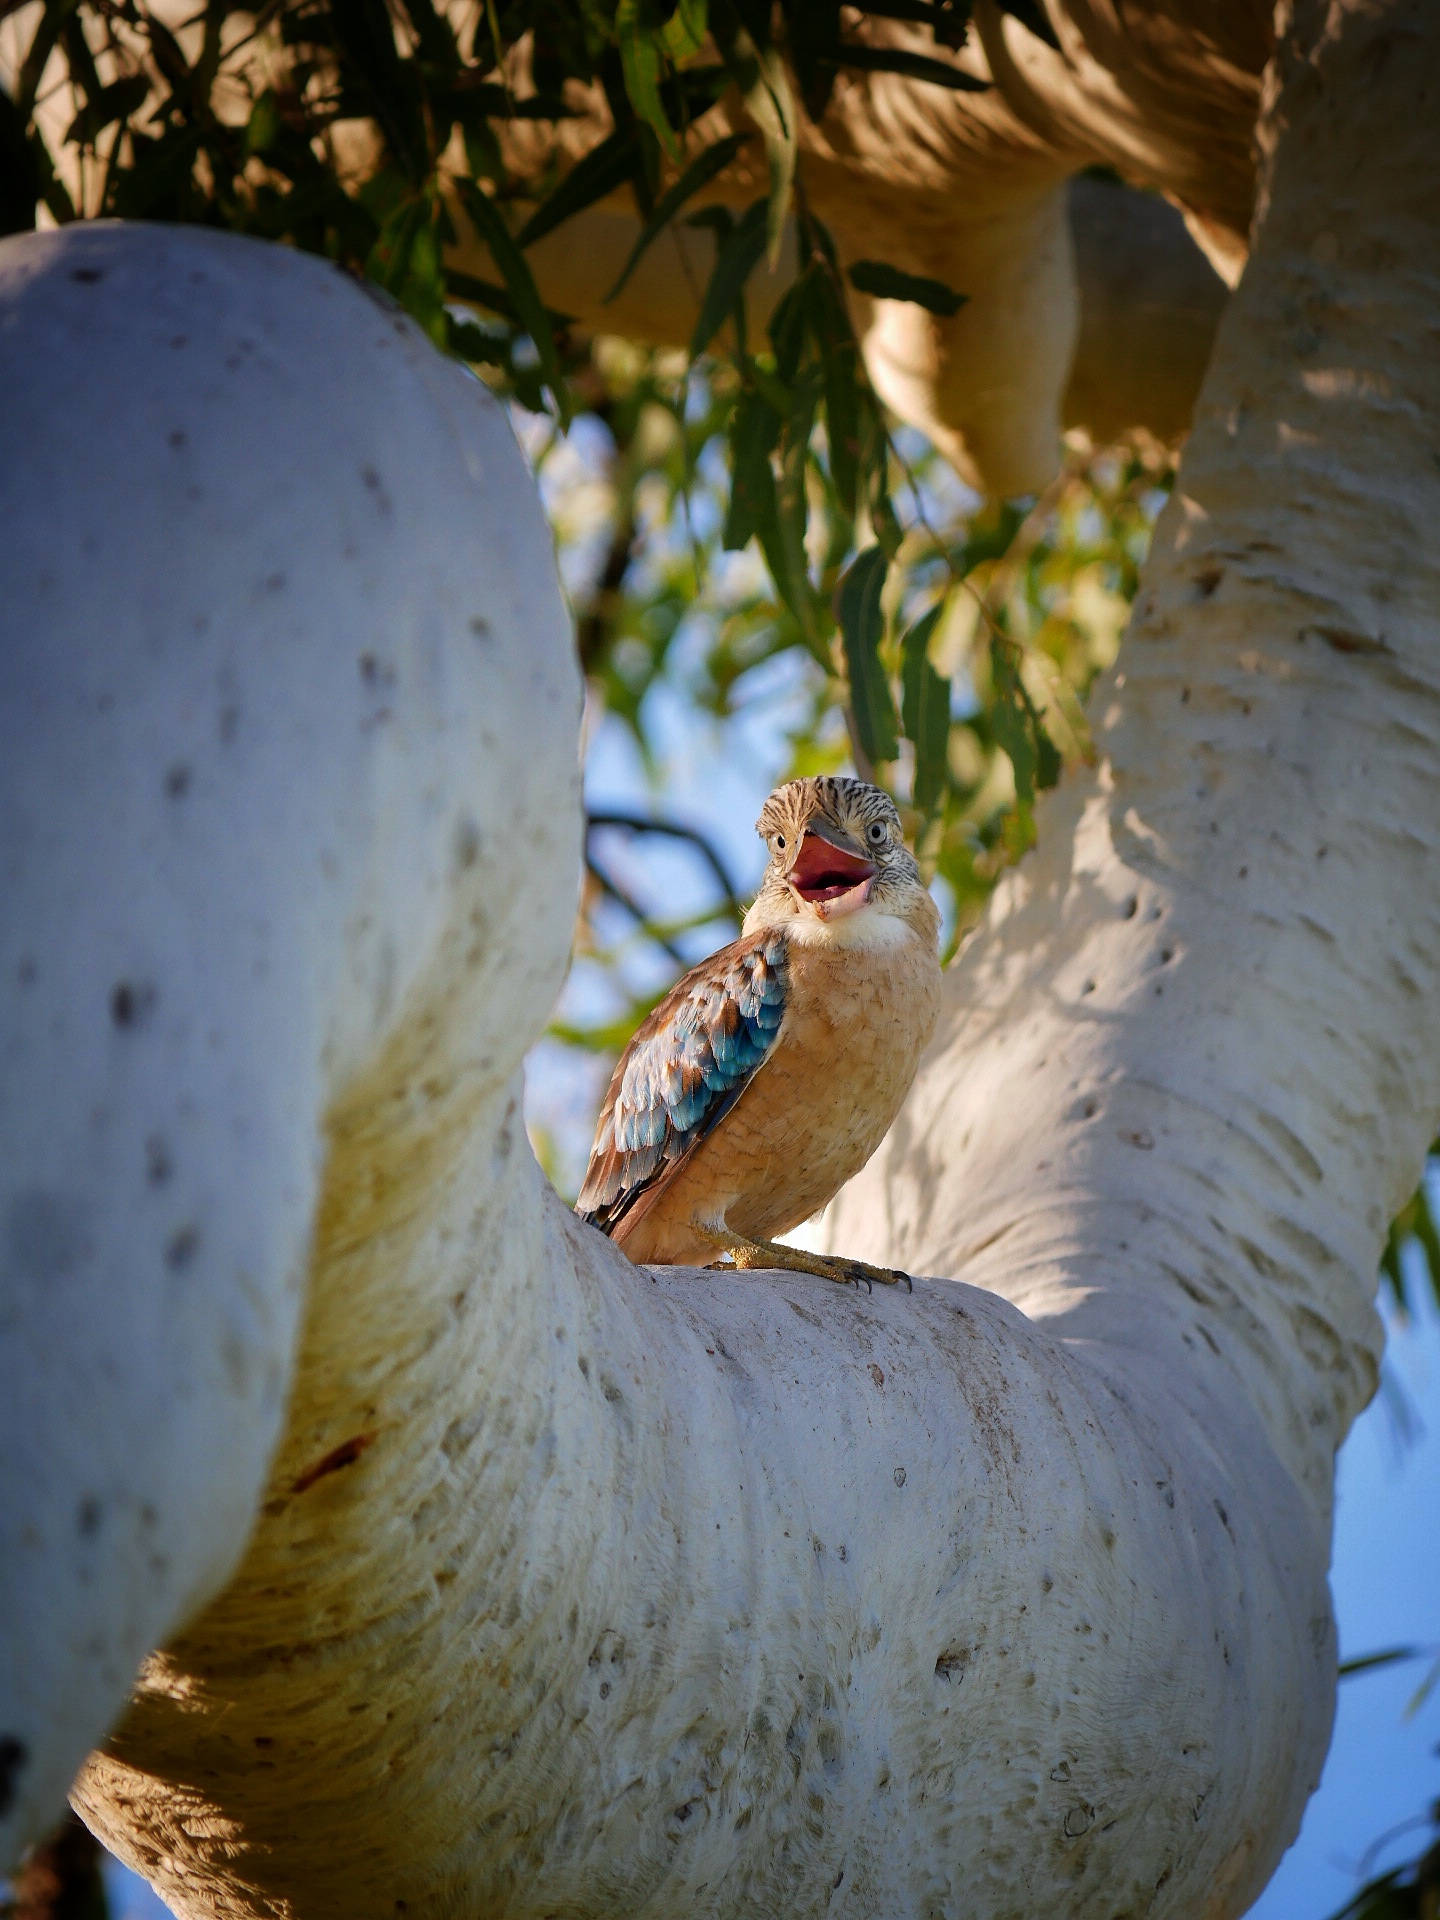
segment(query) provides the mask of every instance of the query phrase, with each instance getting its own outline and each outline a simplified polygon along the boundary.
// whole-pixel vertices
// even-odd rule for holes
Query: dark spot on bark
[[[72,270],[71,275],[72,281],[81,284],[96,284],[102,281],[104,277],[103,270],[92,267],[79,267]]]
[[[321,1479],[354,1463],[373,1442],[376,1436],[372,1431],[353,1436],[332,1449],[295,1479],[290,1490],[295,1494],[304,1493]]]
[[[111,1017],[115,1026],[122,1029],[137,1028],[146,1020],[155,1007],[157,995],[154,985],[147,981],[134,981],[124,980],[117,983],[112,991],[110,1005]]]
[[[1173,1869],[1168,1868],[1160,1875],[1155,1884],[1155,1891],[1158,1892],[1167,1884],[1172,1875]]]
[[[612,1403],[619,1402],[623,1398],[621,1389],[612,1381],[607,1380],[602,1382],[602,1392],[606,1401]]]
[[[477,615],[471,618],[469,624],[470,632],[479,639],[489,639],[491,630],[488,620],[482,616]]]
[[[838,1557],[841,1562],[848,1562],[848,1549],[846,1545],[842,1544],[838,1549]]]
[[[37,977],[38,969],[33,956],[23,955],[19,961],[16,975],[18,983],[21,987],[27,987],[33,984]]]
[[[187,437],[185,431],[177,428],[171,431],[167,436],[169,447],[177,450],[184,447]]]
[[[1138,896],[1133,895],[1126,901],[1123,916],[1126,920],[1133,919],[1138,911]]]
[[[227,745],[233,742],[238,730],[240,709],[237,703],[228,703],[221,707],[218,718],[218,730],[221,743]]]
[[[1174,1491],[1168,1481],[1159,1480],[1155,1483],[1167,1507],[1174,1509],[1175,1501]]]
[[[1088,1098],[1082,1105],[1081,1114],[1082,1118],[1087,1119],[1093,1118],[1100,1110],[1099,1101],[1093,1098]]]
[[[165,777],[165,793],[169,799],[181,799],[191,786],[193,777],[191,768],[183,763],[176,763],[168,771]]]
[[[286,583],[286,575],[282,572],[276,572],[266,577],[264,584],[266,592],[275,593],[282,591]]]
[[[971,1650],[967,1648],[947,1649],[937,1658],[934,1670],[937,1678],[949,1684],[957,1684],[963,1680],[971,1657]]]
[[[1087,996],[1096,990],[1096,982],[1092,979],[1087,979],[1082,986],[1081,995],[1083,997]]]
[[[906,1481],[906,1469],[902,1466],[898,1466],[894,1469],[892,1477],[896,1488],[903,1488]]]
[[[455,858],[457,867],[463,871],[472,867],[479,855],[481,844],[481,835],[475,822],[468,817],[462,817],[457,823],[455,833]]]
[[[883,1370],[878,1364],[871,1362],[868,1367],[869,1375],[877,1388],[883,1388],[885,1377]]]
[[[1067,1838],[1077,1838],[1084,1834],[1093,1823],[1095,1816],[1093,1808],[1082,1803],[1069,1809],[1063,1819],[1063,1831]]]
[[[159,1187],[167,1182],[173,1170],[173,1164],[167,1144],[161,1135],[152,1135],[145,1141],[146,1177],[148,1185]]]
[[[254,1744],[257,1748],[266,1749],[273,1747],[274,1743],[274,1737],[259,1735],[254,1737]]]
[[[1159,957],[1161,966],[1168,964],[1174,959],[1174,948],[1167,947],[1162,949]]]
[[[578,1367],[584,1377],[588,1380],[590,1376],[590,1369],[588,1359],[585,1355],[579,1355],[577,1361]]]
[[[1203,600],[1212,597],[1223,579],[1223,570],[1219,568],[1206,568],[1195,577],[1196,597]]]
[[[832,1884],[832,1891],[838,1889],[842,1883],[844,1878],[844,1869],[841,1868]]]
[[[1153,1138],[1145,1129],[1136,1129],[1131,1131],[1121,1130],[1117,1137],[1139,1150],[1147,1151],[1153,1149],[1154,1143]]]
[[[79,1503],[76,1516],[77,1529],[82,1537],[91,1537],[97,1532],[103,1517],[103,1507],[101,1501],[95,1495],[86,1495]]]
[[[1189,703],[1191,695],[1189,687],[1182,688],[1180,699],[1180,703],[1184,705]]]
[[[188,336],[180,335],[172,337],[169,344],[172,349],[184,349],[188,344]]]
[[[165,1257],[166,1263],[173,1271],[180,1272],[190,1265],[199,1249],[200,1237],[198,1229],[191,1223],[186,1223],[174,1233],[167,1245]]]
[[[0,1735],[0,1816],[6,1814],[14,1803],[18,1777],[29,1759],[28,1750],[23,1741],[12,1735]]]

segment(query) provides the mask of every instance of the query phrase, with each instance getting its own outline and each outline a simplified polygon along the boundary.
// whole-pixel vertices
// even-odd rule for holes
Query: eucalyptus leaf
[[[771,458],[784,421],[758,392],[744,392],[737,402],[730,434],[731,490],[722,539],[725,550],[739,550],[762,528],[778,540],[777,498]]]
[[[847,44],[843,46],[838,57],[840,66],[873,73],[889,73],[959,91],[986,92],[991,90],[991,83],[981,80],[959,68],[932,58],[900,49],[856,46]]]
[[[690,199],[729,165],[739,151],[754,136],[744,133],[730,135],[703,149],[657,203],[635,244],[619,277],[605,297],[604,304],[612,302],[624,287],[645,251]]]
[[[616,130],[575,164],[514,237],[519,248],[528,248],[563,222],[634,179],[640,166],[640,152],[631,128]]]
[[[898,728],[893,699],[879,651],[885,628],[881,601],[888,565],[884,551],[877,545],[864,549],[847,571],[839,588],[838,615],[850,684],[851,706],[860,745],[872,763],[894,760],[898,751]]]
[[[654,36],[644,28],[641,0],[619,0],[615,18],[615,32],[618,40],[626,92],[636,113],[652,130],[671,159],[679,159],[680,147],[661,100],[660,85],[662,68],[660,48]]]
[[[956,292],[939,279],[913,274],[880,261],[867,259],[853,262],[848,270],[848,277],[857,291],[875,298],[910,302],[942,317],[953,317],[966,303],[969,296]]]
[[[905,733],[916,748],[912,795],[914,804],[928,818],[936,813],[945,792],[950,719],[950,685],[932,666],[928,654],[929,643],[943,611],[943,601],[910,627],[902,639],[902,717]]]
[[[748,208],[718,250],[716,262],[704,295],[689,349],[691,360],[703,353],[742,298],[745,282],[764,252],[766,241],[766,202],[760,201]]]
[[[568,425],[570,410],[568,391],[558,360],[550,319],[523,254],[492,200],[472,181],[459,176],[454,183],[469,217],[501,272],[517,318],[535,344],[545,380],[550,387],[563,420]]]

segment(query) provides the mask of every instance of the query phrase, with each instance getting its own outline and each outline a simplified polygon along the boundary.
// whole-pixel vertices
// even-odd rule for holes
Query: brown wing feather
[[[770,1052],[785,1014],[786,949],[783,932],[769,928],[731,944],[685,975],[644,1021],[617,1064],[599,1120],[585,1181],[575,1211],[621,1242],[733,1104]]]

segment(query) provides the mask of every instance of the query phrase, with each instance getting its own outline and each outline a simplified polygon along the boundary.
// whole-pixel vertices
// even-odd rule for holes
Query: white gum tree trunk
[[[216,1599],[280,1415],[223,1400],[171,1408],[207,1319],[143,1376],[97,1379],[93,1402],[54,1409],[68,1354],[32,1339],[26,1443],[45,1471],[29,1578],[11,1604],[34,1832],[66,1772],[120,1708],[122,1658],[169,1634],[75,1793],[87,1820],[183,1914],[508,1915],[1227,1916],[1253,1899],[1293,1834],[1328,1741],[1335,1659],[1326,1579],[1334,1450],[1376,1379],[1375,1257],[1440,1117],[1440,661],[1433,521],[1440,494],[1440,213],[1433,114],[1440,82],[1440,19],[1426,1],[1303,7],[1282,55],[1265,123],[1268,199],[1251,264],[1226,316],[1177,496],[1162,518],[1121,669],[1095,695],[1102,764],[1047,807],[1040,842],[950,976],[942,1033],[886,1149],[833,1211],[835,1242],[942,1277],[868,1298],[797,1279],[636,1270],[549,1194],[524,1143],[514,1069],[562,963],[577,831],[562,633],[539,543],[517,464],[477,405],[454,431],[445,488],[421,486],[430,442],[379,470],[412,535],[448,511],[418,563],[366,524],[376,603],[335,598],[304,728],[284,717],[305,686],[255,687],[281,758],[236,777],[194,845],[153,857],[205,910],[272,927],[268,977],[217,968],[174,1050],[219,1101],[207,1047],[244,1045],[261,1103],[207,1160],[217,1220],[282,1213],[291,1253],[325,1151],[298,1351],[278,1308],[263,1346],[292,1384],[284,1427],[241,1564]],[[144,1439],[147,1418],[180,1423],[194,1459],[143,1454],[161,1512],[182,1545],[223,1481],[228,1504],[183,1579],[155,1597],[122,1539],[100,1583],[73,1594],[69,1666],[53,1654],[69,1562],[44,1544],[97,1455]],[[82,1295],[101,1344],[118,1341],[150,1268],[119,1260]],[[265,419],[313,432],[318,348],[284,362]],[[359,732],[350,677],[367,650],[389,665],[390,745]],[[112,1621],[114,1581],[135,1574],[136,1621],[102,1672],[84,1642]],[[181,667],[152,631],[129,654],[157,706]],[[214,605],[268,664],[252,604],[217,574]],[[337,323],[325,378],[363,385],[374,364]],[[369,913],[391,936],[391,988],[358,964]],[[211,1313],[245,1289],[234,1257],[206,1280]],[[215,631],[192,642],[198,687],[227,659]],[[405,385],[354,397],[391,430]],[[91,924],[73,886],[51,910],[77,939]],[[225,826],[251,808],[253,856],[229,858]],[[157,631],[191,607],[155,578]],[[148,843],[117,837],[112,857],[144,872]],[[285,1299],[278,1256],[250,1286]],[[287,263],[286,299],[322,269]],[[36,1082],[42,1118],[71,1099]],[[47,1721],[62,1682],[79,1705]]]

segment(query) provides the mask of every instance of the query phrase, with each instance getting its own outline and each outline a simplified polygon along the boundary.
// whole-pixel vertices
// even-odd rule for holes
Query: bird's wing
[[[783,932],[768,928],[722,949],[683,977],[640,1026],[617,1065],[600,1117],[585,1181],[575,1211],[613,1237],[626,1221],[633,1224],[737,1099],[772,1049],[785,1012],[786,950]]]

